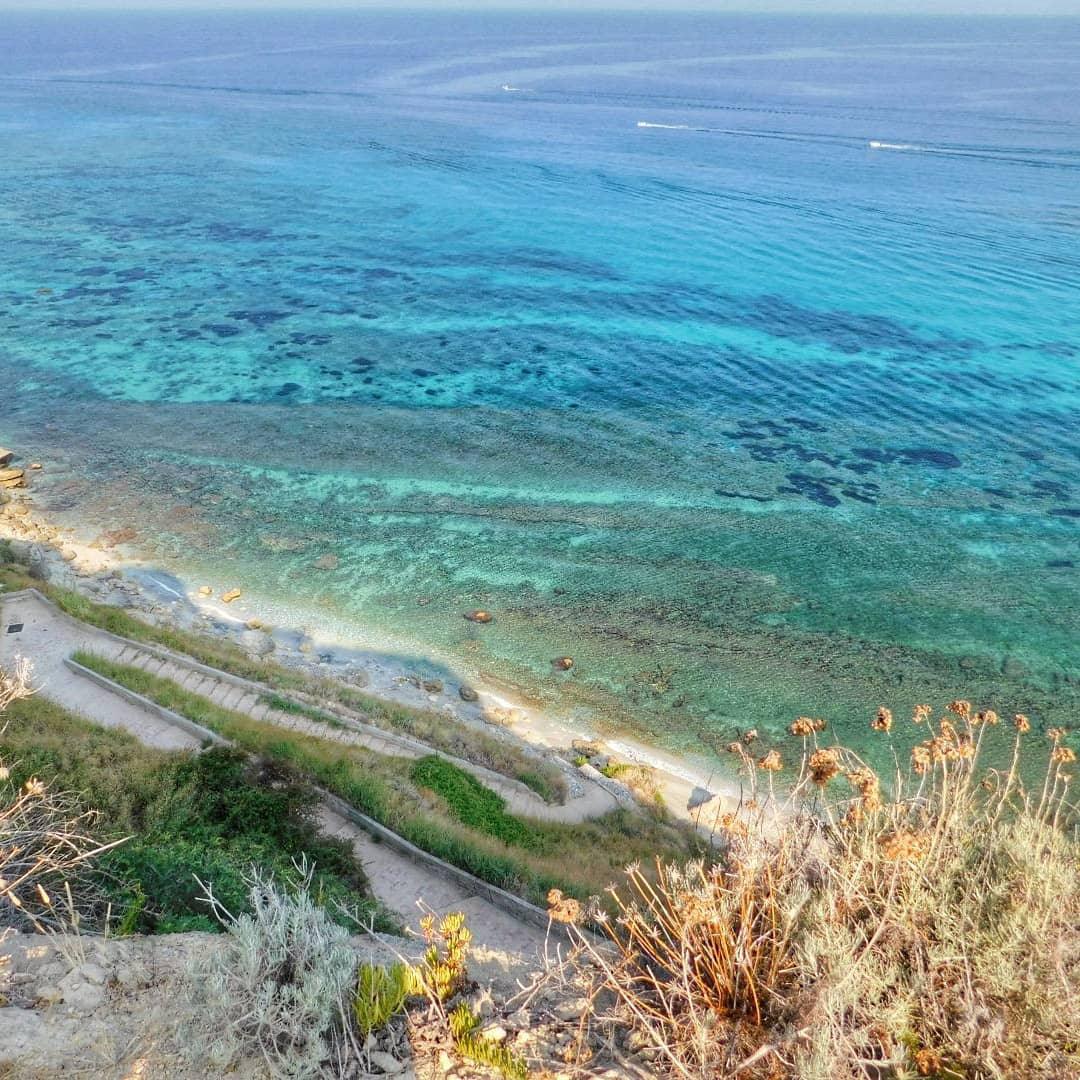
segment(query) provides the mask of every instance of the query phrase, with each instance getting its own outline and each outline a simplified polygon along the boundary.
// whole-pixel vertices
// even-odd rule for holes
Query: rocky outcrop
[[[138,1061],[146,1062],[138,1075],[194,1079],[207,1073],[187,1064],[176,1041],[177,995],[180,977],[193,951],[218,947],[221,938],[208,934],[187,934],[156,938],[103,939],[80,936],[45,937],[0,930],[0,1074],[16,1076],[52,1076],[71,1071],[99,1077],[137,1075],[131,1071]]]
[[[184,1029],[216,1022],[212,1015],[193,1015],[184,981],[194,959],[223,946],[224,936],[204,933],[106,938],[77,935],[43,936],[0,929],[0,1076],[30,1079],[71,1074],[113,1080],[224,1080],[224,1075],[190,1059]],[[505,1046],[529,1062],[532,1075],[564,1080],[586,1075],[612,1080],[629,1077],[645,1080],[656,1075],[645,1055],[637,1053],[624,1036],[599,1029],[591,972],[579,964],[559,962],[555,967],[539,967],[527,980],[527,992],[512,978],[475,989],[468,1004],[481,1021],[481,1037]],[[418,1008],[409,1023],[409,1038],[369,1037],[367,1073],[349,1073],[350,1078],[392,1076],[405,1080],[493,1080],[497,1073],[462,1061],[429,1009]],[[385,965],[417,953],[414,941],[366,937],[350,939],[359,961]],[[252,1080],[268,1076],[260,1061],[243,1061],[227,1073],[229,1080]],[[479,940],[483,938],[483,926],[473,927]]]

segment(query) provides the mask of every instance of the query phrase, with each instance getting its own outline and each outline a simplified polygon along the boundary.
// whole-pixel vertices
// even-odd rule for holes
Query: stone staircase
[[[114,657],[117,661],[173,682],[189,692],[203,697],[222,708],[245,715],[256,721],[273,724],[299,733],[338,743],[363,747],[385,755],[415,759],[430,751],[412,747],[393,737],[385,737],[364,725],[368,730],[359,730],[360,722],[351,723],[342,719],[334,723],[318,721],[299,713],[273,707],[264,700],[274,691],[260,689],[229,678],[208,674],[198,665],[186,663],[178,658],[165,658],[135,645],[127,645]]]
[[[407,736],[383,731],[364,721],[360,715],[334,702],[308,706],[326,714],[328,719],[323,722],[297,712],[274,707],[265,700],[271,696],[281,696],[274,691],[231,675],[214,671],[178,655],[128,641],[118,649],[109,650],[111,659],[173,682],[189,692],[205,698],[218,706],[249,717],[253,720],[345,746],[356,746],[384,755],[414,760],[435,752],[432,748]],[[442,754],[503,797],[512,812],[542,820],[573,822],[603,813],[619,805],[618,800],[598,786],[584,797],[571,800],[565,805],[550,805],[522,783],[472,762]]]

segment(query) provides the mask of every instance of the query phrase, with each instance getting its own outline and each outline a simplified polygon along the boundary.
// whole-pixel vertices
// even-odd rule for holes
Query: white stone
[[[404,1070],[405,1064],[387,1052],[378,1050],[372,1050],[369,1055],[371,1063],[382,1072],[389,1075],[396,1075]]]
[[[0,1009],[0,1061],[9,1062],[28,1057],[40,1046],[43,1040],[47,1038],[44,1020],[40,1014],[30,1010],[11,1007]]]

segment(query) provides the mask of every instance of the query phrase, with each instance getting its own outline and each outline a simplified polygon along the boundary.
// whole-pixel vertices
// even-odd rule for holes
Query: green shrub
[[[237,912],[245,910],[248,894],[245,878],[252,865],[283,875],[302,853],[317,863],[312,882],[315,896],[333,911],[341,905],[371,914],[366,880],[347,843],[320,835],[316,822],[317,797],[306,780],[286,761],[251,760],[239,750],[217,747],[196,755],[185,752],[165,753],[144,747],[123,731],[96,728],[38,696],[13,705],[7,731],[0,735],[0,754],[12,763],[12,777],[19,783],[33,775],[75,791],[82,806],[99,811],[99,823],[109,837],[131,836],[129,842],[102,855],[95,868],[96,881],[120,922],[119,932],[165,932],[176,927],[211,928],[196,877],[212,882],[216,892]],[[376,925],[388,931],[396,924],[379,913]]]
[[[444,799],[452,815],[467,826],[496,837],[508,845],[533,850],[542,850],[546,845],[543,831],[506,812],[505,800],[470,774],[443,758],[433,755],[416,760],[409,774],[415,783],[434,792]]]
[[[249,753],[287,765],[424,850],[488,882],[541,905],[552,887],[578,899],[603,891],[623,866],[662,851],[665,857],[700,855],[702,845],[689,828],[682,829],[659,817],[623,810],[612,811],[602,818],[573,825],[537,822],[508,815],[500,797],[445,759],[437,759],[452,770],[455,791],[458,777],[468,777],[479,789],[479,820],[484,820],[484,810],[498,811],[486,818],[489,827],[474,827],[455,813],[426,805],[410,776],[410,762],[295,732],[222,708],[166,679],[82,652],[75,659],[128,688],[211,729]],[[459,791],[458,808],[476,814],[476,789],[471,785]],[[587,863],[575,862],[573,879],[564,872],[568,857],[585,849],[594,854]],[[445,779],[452,774],[441,767],[438,774]]]

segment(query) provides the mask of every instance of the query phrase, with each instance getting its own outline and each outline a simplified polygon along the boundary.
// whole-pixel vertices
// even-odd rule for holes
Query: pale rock
[[[0,1008],[0,1062],[8,1063],[32,1057],[48,1036],[44,1019],[39,1013],[30,1010],[12,1007]]]
[[[105,996],[105,988],[85,982],[79,982],[70,989],[64,989],[64,1002],[74,1009],[83,1012],[91,1012],[97,1008],[103,1003]]]
[[[373,1050],[368,1054],[372,1065],[373,1065],[383,1073],[389,1075],[396,1075],[402,1072],[405,1067],[405,1063],[400,1061],[391,1054],[384,1051],[377,1050]]]
[[[239,643],[245,650],[257,656],[265,656],[274,651],[274,643],[272,637],[260,630],[253,629],[243,631],[239,637]]]
[[[494,1002],[490,990],[482,988],[474,993],[469,1000],[469,1006],[472,1012],[481,1019],[486,1019],[491,1017],[494,1012]]]
[[[222,602],[226,604],[229,604],[240,598],[242,594],[241,590],[237,588],[233,588],[224,593],[221,598]]]
[[[104,985],[107,979],[107,972],[98,964],[90,961],[81,965],[76,971],[84,980],[95,985]]]
[[[585,997],[578,997],[559,1003],[552,1011],[554,1016],[559,1020],[565,1022],[577,1021],[584,1015],[590,1011],[590,1003]]]
[[[58,986],[48,985],[39,986],[36,994],[37,1000],[45,1004],[55,1004],[64,1000],[64,993]]]
[[[492,1024],[481,1029],[479,1033],[480,1037],[488,1041],[501,1043],[507,1039],[508,1034],[505,1028],[497,1024]]]

